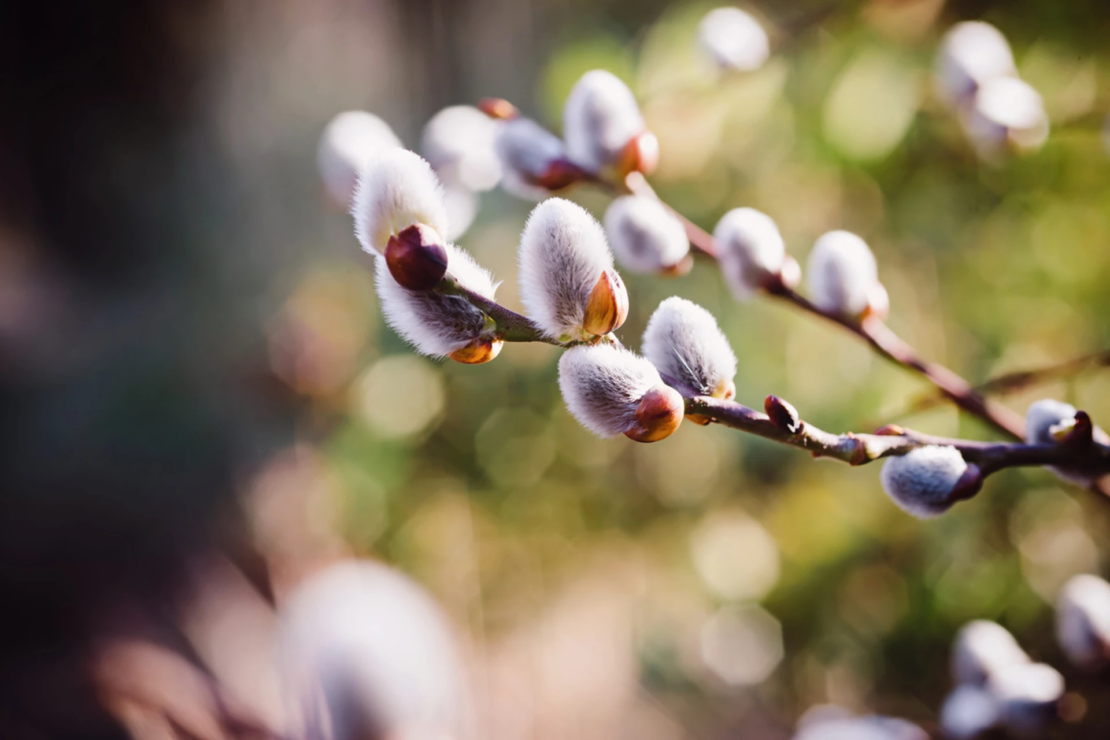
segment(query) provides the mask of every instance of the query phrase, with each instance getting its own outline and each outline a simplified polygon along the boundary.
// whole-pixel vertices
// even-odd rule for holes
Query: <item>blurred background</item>
[[[1110,681],[1070,672],[1053,639],[1051,601],[1072,574],[1107,573],[1110,509],[1040,469],[995,475],[980,496],[930,523],[908,518],[881,492],[877,466],[853,470],[725,429],[686,426],[660,445],[594,439],[568,416],[557,391],[555,347],[510,344],[492,364],[471,367],[419,358],[380,320],[368,258],[359,252],[348,215],[328,204],[316,168],[317,139],[339,110],[370,110],[416,148],[424,122],[442,107],[502,96],[557,132],[565,94],[585,70],[607,68],[630,84],[662,148],[656,190],[706,229],[731,207],[753,206],[776,218],[791,253],[803,260],[818,234],[846,227],[870,242],[892,300],[891,325],[922,352],[976,381],[1110,347],[1110,162],[1101,133],[1110,102],[1110,9],[1100,0],[885,0],[748,4],[774,40],[772,58],[756,72],[721,79],[696,53],[696,24],[714,4],[637,0],[336,0],[184,4],[123,0],[99,4],[11,2],[0,13],[0,466],[0,587],[0,726],[4,737],[172,737],[135,702],[103,689],[129,671],[178,676],[159,660],[101,660],[103,644],[134,639],[184,657],[262,717],[280,717],[285,709],[268,649],[275,603],[318,567],[352,555],[386,561],[427,587],[449,616],[465,654],[478,738],[789,738],[798,717],[816,703],[902,716],[932,730],[950,682],[947,652],[954,632],[971,618],[998,619],[1035,658],[1052,663],[1085,698],[1058,737],[1105,738],[1110,732]],[[930,389],[913,375],[884,363],[852,337],[769,301],[735,304],[713,266],[699,261],[689,275],[669,280],[625,274],[633,309],[618,337],[633,348],[658,301],[678,294],[715,313],[739,357],[738,400],[754,407],[774,392],[824,429],[867,431],[891,421],[938,434],[992,439],[990,430],[945,405],[910,411]],[[959,19],[988,19],[1010,39],[1022,77],[1041,93],[1053,130],[1040,150],[984,163],[932,91],[931,66],[942,32]],[[503,281],[498,300],[516,310],[515,244],[531,205],[498,191],[483,195],[475,223],[458,242]],[[1110,383],[1091,371],[1006,396],[1017,412],[1042,396],[1067,400],[1110,425]],[[609,196],[584,187],[568,194],[601,218]]]

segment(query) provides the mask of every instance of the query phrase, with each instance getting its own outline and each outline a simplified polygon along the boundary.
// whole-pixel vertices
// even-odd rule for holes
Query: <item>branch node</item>
[[[775,426],[791,434],[798,434],[802,428],[802,422],[796,409],[788,402],[774,395],[770,395],[765,398],[764,406],[765,412]]]

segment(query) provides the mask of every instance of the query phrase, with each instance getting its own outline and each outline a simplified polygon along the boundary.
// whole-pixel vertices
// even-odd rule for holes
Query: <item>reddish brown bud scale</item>
[[[545,172],[536,179],[534,184],[551,191],[558,191],[566,188],[575,183],[590,179],[589,173],[565,159],[557,159],[550,162]]]
[[[664,439],[674,433],[680,425],[684,416],[684,400],[676,390],[664,385],[660,385],[648,391],[640,402],[635,413],[636,420],[635,425],[624,433],[628,438],[641,442],[654,442]]]
[[[692,255],[687,254],[682,260],[675,264],[662,269],[659,274],[664,277],[678,277],[688,274],[692,268],[693,264],[693,259]]]
[[[613,270],[606,270],[602,274],[589,296],[583,319],[583,330],[597,336],[603,336],[620,327],[626,319],[629,311],[629,301],[627,292],[618,273]]]
[[[976,495],[981,489],[984,481],[984,477],[979,466],[973,463],[969,463],[965,471],[957,481],[950,494],[952,501],[960,501],[969,499]]]
[[[796,409],[789,402],[770,394],[765,400],[764,407],[769,418],[775,426],[792,434],[798,433],[802,427],[802,422]]]
[[[415,224],[404,229],[398,234],[390,236],[385,251],[385,257],[390,273],[399,285],[409,290],[422,291],[433,289],[447,273],[448,256],[439,234],[432,228],[423,224]]]
[[[657,137],[650,131],[645,130],[627,143],[621,153],[617,165],[618,173],[622,178],[632,172],[639,172],[646,175],[651,174],[657,168],[659,159],[659,143]]]
[[[484,113],[491,118],[498,120],[511,120],[520,117],[519,110],[509,101],[501,98],[487,97],[480,100],[477,107]]]
[[[878,429],[873,433],[879,436],[902,436],[906,433],[905,429],[895,424],[889,424]]]
[[[449,358],[463,364],[483,364],[496,358],[502,349],[503,341],[499,338],[487,338],[483,337],[475,340],[465,347],[450,353]]]

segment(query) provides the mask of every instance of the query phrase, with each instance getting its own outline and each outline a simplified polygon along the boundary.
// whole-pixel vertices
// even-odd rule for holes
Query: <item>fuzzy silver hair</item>
[[[951,492],[968,466],[957,449],[950,446],[923,446],[915,449],[904,455],[889,458],[882,468],[881,479],[884,490],[898,506],[908,513],[920,518],[930,518],[940,515],[952,506]]]
[[[401,147],[401,142],[387,123],[373,114],[363,111],[345,111],[337,115],[328,123],[321,136],[317,151],[317,164],[320,175],[330,197],[338,204],[349,206],[353,198],[359,173],[379,154],[389,149]]]
[[[689,243],[684,225],[664,206],[656,198],[628,195],[615,198],[606,212],[604,219],[605,230],[616,258],[622,265],[635,272],[652,273],[671,267],[679,263],[689,253]]]
[[[390,236],[415,223],[428,225],[442,236],[449,230],[442,188],[431,166],[417,154],[407,150],[397,148],[380,155],[363,170],[359,177],[351,212],[354,219],[356,236],[366,252],[379,255],[383,254]]]
[[[305,703],[292,717],[300,716],[300,737],[318,737],[323,729],[316,724],[322,715],[328,717],[332,726],[331,738],[396,737],[417,727],[438,736],[456,737],[468,730],[469,706],[461,658],[449,620],[428,593],[418,584],[400,572],[376,562],[351,560],[331,565],[308,579],[286,598],[279,615],[283,678],[290,697]]]
[[[1094,575],[1084,574],[1071,578],[1058,595],[1056,607],[1056,633],[1058,642],[1065,653],[1074,664],[1086,669],[1097,669],[1110,661],[1110,583]]]
[[[572,202],[558,198],[550,198],[534,208],[522,233],[519,249],[520,295],[528,314],[546,334],[557,339],[581,338],[585,310],[589,296],[604,271],[613,268],[613,259],[601,225],[586,211]]]
[[[1060,423],[1074,418],[1078,410],[1069,404],[1052,399],[1042,399],[1030,405],[1026,417],[1026,443],[1031,444],[1054,444],[1055,441],[1051,434],[1051,428]]]
[[[645,124],[633,93],[619,78],[606,70],[594,70],[584,74],[575,85],[568,97],[564,109],[564,134],[569,160],[589,172],[597,173],[616,161],[629,141],[644,131]]]
[[[939,723],[946,736],[954,740],[972,740],[996,725],[999,720],[999,707],[991,692],[980,686],[962,685],[956,687],[948,696],[941,708]]]
[[[816,306],[826,311],[846,316],[858,316],[867,308],[870,291],[877,282],[877,265],[873,254],[862,238],[850,232],[837,230],[827,233],[819,237],[809,255],[807,269],[807,283],[811,299]]]
[[[992,674],[1030,663],[1029,657],[1021,648],[1011,633],[997,623],[986,620],[975,620],[964,625],[957,634],[952,647],[952,669],[956,683],[980,686],[985,685]]]
[[[442,109],[426,123],[421,138],[421,152],[434,169],[442,182],[476,192],[484,192],[496,187],[501,178],[502,167],[495,145],[502,122],[494,120],[473,106],[457,105]]]
[[[753,71],[761,67],[770,56],[770,41],[766,31],[755,17],[737,7],[721,7],[708,12],[698,24],[698,39],[701,50],[721,69],[746,72]]]
[[[898,718],[874,715],[858,716],[838,712],[838,708],[832,708],[828,717],[804,718],[792,740],[928,740],[928,735],[918,726],[910,722]],[[816,710],[811,708],[807,716]]]
[[[446,295],[432,291],[410,291],[399,285],[392,276],[384,259],[377,259],[375,267],[375,283],[386,322],[421,354],[437,357],[445,356],[464,347],[477,338],[488,328],[486,315],[461,297]],[[492,300],[497,286],[488,271],[477,264],[469,254],[455,245],[447,244],[448,270],[461,285]]]
[[[781,270],[785,256],[785,246],[780,233],[773,219],[758,210],[750,208],[737,208],[726,213],[717,224],[713,235],[720,252],[719,259],[725,280],[734,296],[739,300],[748,300],[768,276]]]
[[[568,410],[584,427],[601,437],[617,436],[632,428],[637,408],[645,393],[663,383],[655,367],[647,360],[625,349],[606,344],[574,346],[565,352],[559,362],[559,386]]]
[[[663,301],[651,316],[643,336],[642,353],[664,375],[678,383],[680,392],[692,391],[699,395],[712,395],[732,381],[736,373],[737,359],[713,315],[703,308],[681,297],[672,297]]]
[[[524,117],[503,121],[495,143],[495,148],[502,166],[502,187],[511,194],[526,200],[540,200],[548,196],[548,191],[533,182],[543,176],[552,162],[565,158],[564,144],[559,138],[533,120]]]

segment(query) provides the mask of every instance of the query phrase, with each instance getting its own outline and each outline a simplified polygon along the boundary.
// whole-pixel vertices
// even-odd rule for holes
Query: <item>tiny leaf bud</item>
[[[478,108],[489,117],[496,120],[511,120],[520,117],[519,110],[509,101],[501,98],[487,97],[479,101]]]
[[[997,623],[985,620],[975,620],[963,626],[957,634],[953,644],[952,657],[952,668],[956,683],[984,686],[992,674],[1011,670],[1015,667],[1028,664],[1030,660],[1010,632]]]
[[[920,518],[929,518],[937,516],[949,509],[956,501],[953,492],[968,467],[957,448],[946,446],[924,446],[912,450],[905,455],[889,458],[882,468],[881,479],[885,491],[898,506],[908,513]]]
[[[788,402],[774,395],[770,395],[765,399],[764,408],[771,421],[778,427],[792,434],[798,433],[802,427],[802,423],[796,409]]]
[[[1078,410],[1072,405],[1051,399],[1042,399],[1030,405],[1026,417],[1026,443],[1031,444],[1052,444],[1056,442],[1052,434],[1052,428],[1068,421],[1074,420]]]
[[[807,273],[810,298],[819,309],[845,317],[858,318],[868,307],[874,286],[877,282],[877,267],[875,259],[867,244],[858,236],[846,231],[833,231],[825,234],[817,240],[809,256]]]
[[[648,443],[662,440],[674,433],[681,424],[684,414],[684,401],[677,391],[665,385],[659,385],[649,391],[637,407],[635,414],[636,422],[632,427],[624,432],[625,436],[636,441]]]
[[[575,85],[569,95],[564,108],[564,134],[569,160],[588,172],[596,174],[608,168],[619,168],[628,143],[645,131],[645,124],[634,96],[627,86],[612,73],[602,70],[593,70],[583,75]]]
[[[619,275],[613,270],[605,270],[589,296],[583,320],[583,328],[586,332],[602,337],[620,327],[626,319],[629,311],[629,301],[627,291]]]
[[[364,250],[377,256],[383,253],[391,236],[414,224],[424,224],[442,235],[448,232],[448,220],[441,186],[429,164],[413,152],[397,148],[380,155],[360,174],[352,208],[355,225],[355,233]]]
[[[519,250],[520,278],[520,295],[528,314],[547,335],[560,341],[588,341],[597,336],[592,329],[603,329],[613,320],[622,321],[627,312],[627,295],[622,282],[613,270],[613,260],[601,226],[584,209],[564,199],[552,198],[541,203],[532,211],[521,237]],[[587,309],[593,296],[594,303],[590,310],[590,327],[586,327]]]
[[[659,201],[650,197],[629,195],[617,198],[610,205],[604,217],[605,230],[614,253],[623,266],[635,272],[644,273],[658,273],[674,268],[684,261],[689,253],[689,243],[684,225]]]
[[[740,300],[747,300],[774,276],[781,273],[786,266],[784,242],[774,221],[764,213],[751,208],[737,208],[726,213],[717,224],[713,235],[720,252],[719,257],[723,275],[734,297]],[[782,281],[785,285],[789,276],[784,275]]]
[[[449,353],[448,357],[457,362],[464,364],[482,364],[497,358],[503,346],[503,340],[495,337],[479,337],[466,346],[462,348]]]
[[[698,24],[698,39],[701,50],[722,70],[748,72],[760,69],[770,56],[770,40],[762,25],[750,14],[736,7],[722,7],[708,12]]]
[[[621,153],[617,167],[618,173],[622,178],[632,172],[638,172],[648,176],[656,170],[659,160],[659,142],[657,136],[650,131],[645,130],[630,140]]]
[[[448,259],[446,249],[438,232],[423,224],[415,224],[404,229],[398,234],[390,236],[385,251],[385,257],[390,273],[400,286],[413,291],[429,290],[437,285],[446,272]]]
[[[1059,644],[1069,659],[1079,667],[1089,670],[1099,669],[1110,662],[1110,583],[1096,576],[1084,574],[1076,576],[1069,580],[1059,594],[1056,606],[1056,633]]]
[[[658,372],[649,361],[627,350],[607,344],[574,346],[565,352],[559,362],[559,386],[568,410],[583,426],[601,437],[610,437],[629,432],[643,438],[660,435],[669,427],[676,427],[681,418],[682,402],[668,394]]]
[[[696,304],[679,297],[672,297],[663,301],[649,319],[642,341],[642,352],[655,366],[683,395],[728,398],[735,394],[734,378],[737,368],[736,357],[712,314]]]

